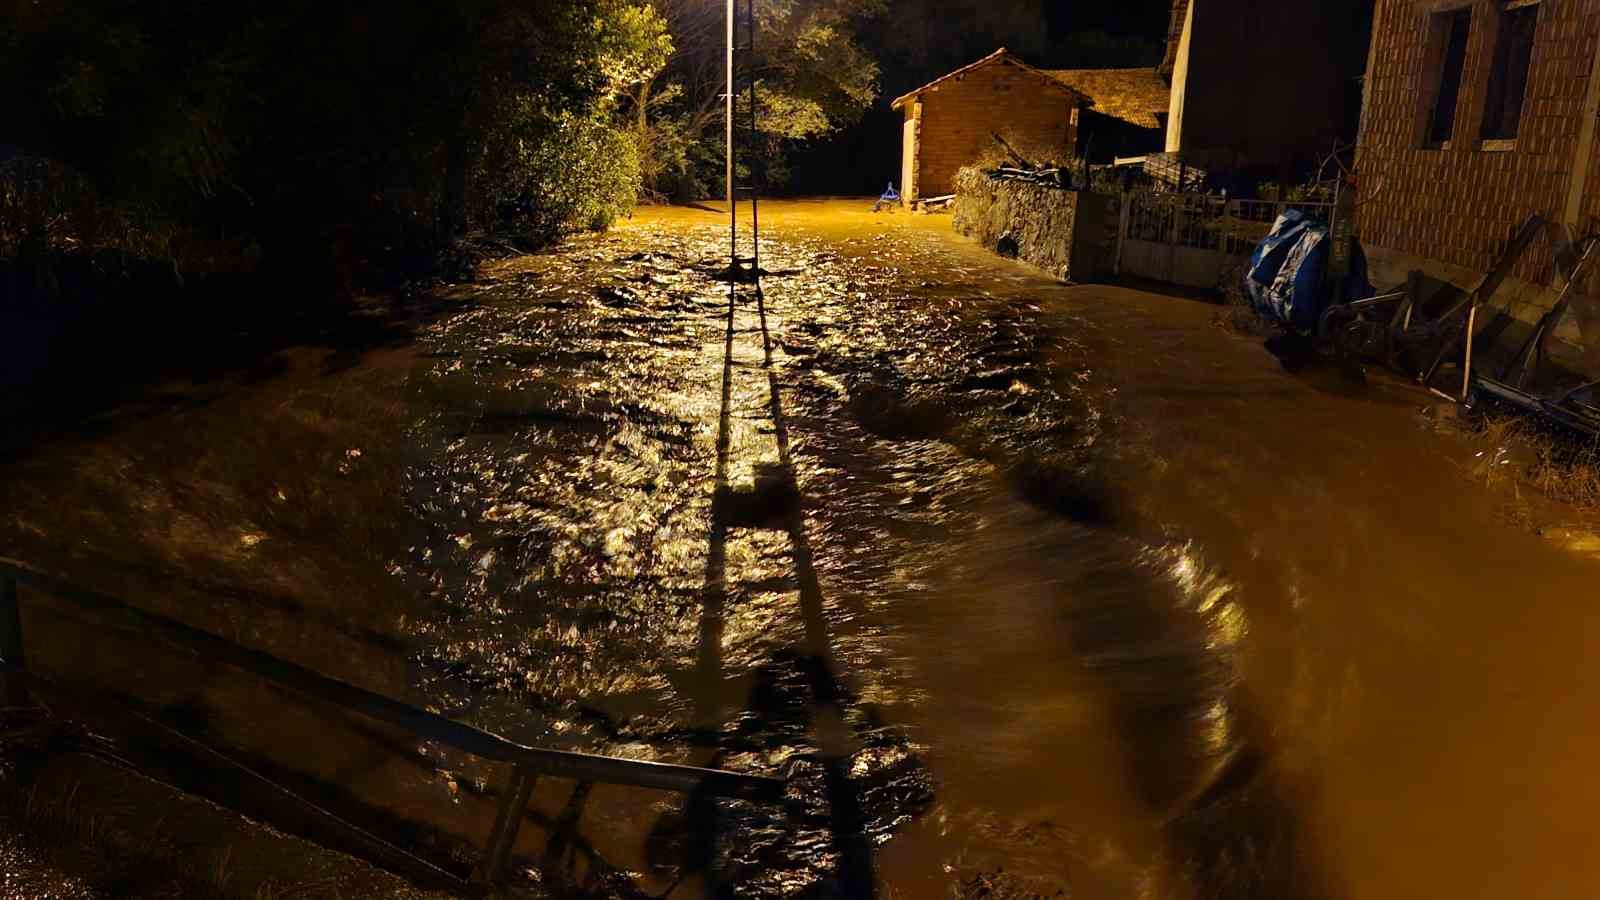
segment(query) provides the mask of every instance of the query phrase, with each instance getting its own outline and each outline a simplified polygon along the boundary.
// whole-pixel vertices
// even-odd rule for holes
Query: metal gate
[[[1335,205],[1325,202],[1255,200],[1230,200],[1222,196],[1193,193],[1135,191],[1124,193],[1118,243],[1117,273],[1196,288],[1216,288],[1227,271],[1245,261],[1279,215],[1291,208],[1328,221]]]

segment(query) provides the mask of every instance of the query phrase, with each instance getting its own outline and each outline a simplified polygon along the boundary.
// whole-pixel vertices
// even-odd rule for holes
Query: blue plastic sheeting
[[[1270,231],[1253,252],[1244,285],[1246,293],[1257,312],[1303,335],[1314,335],[1325,309],[1333,302],[1347,302],[1373,296],[1374,290],[1368,278],[1366,259],[1358,243],[1353,246],[1350,275],[1344,280],[1343,296],[1335,299],[1326,279],[1330,246],[1328,225],[1295,210],[1288,210],[1276,220]]]

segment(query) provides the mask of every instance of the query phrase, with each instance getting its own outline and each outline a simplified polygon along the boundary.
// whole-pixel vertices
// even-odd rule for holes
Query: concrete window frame
[[[1477,11],[1479,0],[1446,0],[1429,4],[1423,11],[1424,51],[1420,90],[1417,99],[1414,146],[1426,150],[1451,150],[1465,136],[1458,132],[1463,121],[1472,121],[1471,111],[1465,108],[1472,92],[1471,52],[1474,33],[1479,26]],[[1442,111],[1440,101],[1452,63],[1449,59],[1454,28],[1463,16],[1466,22],[1466,32],[1460,47],[1460,58],[1454,61],[1454,95],[1450,102],[1449,136],[1440,139],[1435,137]]]
[[[1481,88],[1476,91],[1481,102],[1478,120],[1478,150],[1485,152],[1503,152],[1515,150],[1517,138],[1521,131],[1521,119],[1527,115],[1527,80],[1536,60],[1538,33],[1543,24],[1539,9],[1543,0],[1505,0],[1494,5],[1493,14],[1488,17],[1487,30],[1480,68]],[[1501,73],[1498,68],[1502,62],[1515,66],[1509,56],[1502,59],[1504,32],[1508,14],[1532,9],[1534,17],[1528,37],[1528,43],[1517,104],[1518,122],[1506,133],[1495,134],[1490,119],[1491,100],[1495,97],[1496,78],[1503,75],[1510,76],[1510,70]],[[1507,85],[1501,84],[1501,90],[1505,90]]]

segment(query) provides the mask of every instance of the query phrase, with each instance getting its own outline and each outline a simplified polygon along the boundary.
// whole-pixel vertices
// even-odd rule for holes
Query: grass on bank
[[[1516,497],[1513,516],[1529,526],[1535,525],[1533,513],[1521,492],[1529,489],[1538,497],[1568,507],[1583,526],[1600,525],[1600,443],[1553,430],[1528,417],[1491,407],[1457,420],[1452,429],[1479,450],[1466,468],[1470,478],[1487,486],[1503,485],[1509,487]]]
[[[230,851],[205,861],[183,859],[172,844],[160,836],[159,815],[153,815],[149,830],[137,835],[117,827],[110,816],[94,811],[81,795],[77,784],[49,791],[19,775],[28,762],[94,739],[41,707],[0,709],[0,857],[17,869],[8,876],[26,889],[52,894],[144,898],[196,898],[208,900],[237,896],[228,890],[233,873]],[[259,890],[250,895],[257,900],[273,900],[283,895],[275,890]]]

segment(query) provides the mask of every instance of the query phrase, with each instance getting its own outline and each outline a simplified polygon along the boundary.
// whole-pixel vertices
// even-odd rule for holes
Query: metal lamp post
[[[735,179],[734,128],[737,90],[735,79],[735,28],[736,0],[726,0],[726,91],[725,95],[726,193],[730,219],[730,279],[736,274],[739,264],[737,249],[737,199]]]
[[[749,81],[749,135],[752,160],[757,153],[757,86],[753,69],[756,34],[756,0],[745,0],[746,45],[742,48],[737,45],[738,36],[739,0],[726,0],[726,75],[725,108],[726,192],[730,221],[730,277],[741,273],[741,259],[738,253],[737,228],[737,209],[740,189],[737,183],[737,140],[736,121],[738,114],[739,77],[739,52],[745,52],[746,77]],[[759,272],[760,241],[759,230],[759,203],[756,192],[755,167],[751,167],[752,184],[746,188],[751,200],[752,253],[749,258],[753,273]]]

